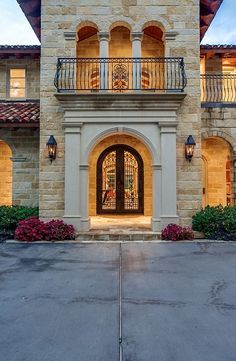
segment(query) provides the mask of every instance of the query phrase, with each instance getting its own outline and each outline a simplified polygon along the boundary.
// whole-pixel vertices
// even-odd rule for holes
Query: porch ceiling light
[[[194,148],[196,144],[192,136],[193,135],[189,135],[186,142],[185,143],[185,156],[188,161],[191,162],[191,160],[193,156],[194,150]]]
[[[56,141],[53,135],[52,134],[49,138],[49,139],[46,145],[47,145],[48,151],[48,156],[51,162],[56,159],[57,142]]]

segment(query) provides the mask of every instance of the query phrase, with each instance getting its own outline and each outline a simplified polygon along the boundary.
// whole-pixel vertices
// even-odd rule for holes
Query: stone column
[[[161,216],[160,214],[161,224],[161,228],[163,228],[169,223],[178,223],[177,208],[177,203],[176,180],[176,123],[158,123],[161,128],[161,152],[162,178],[161,183],[162,195]]]
[[[166,32],[164,35],[164,46],[165,52],[164,56],[165,58],[172,57],[172,49],[175,49],[176,47],[176,42],[175,44],[176,37],[178,34],[177,32],[171,31],[170,32]],[[172,69],[172,65],[170,61],[167,60],[169,59],[165,59],[164,66],[164,71],[165,87],[166,89],[171,88],[172,88],[172,80],[170,77],[170,75],[174,69]],[[171,93],[171,89],[166,91],[170,91]]]
[[[176,35],[177,37],[178,33],[174,31],[168,31],[170,32],[166,32],[164,36],[165,50],[165,57],[169,57],[174,56],[171,53],[171,49],[176,47],[174,42],[176,39]]]
[[[161,231],[161,220],[160,220],[162,205],[162,194],[161,173],[161,169],[162,169],[161,165],[154,165],[152,166],[153,172],[153,189],[152,202],[153,206],[152,217],[151,223],[152,221],[152,231],[157,232],[157,231]]]
[[[143,33],[141,32],[133,32],[131,33],[132,49],[132,57],[135,58],[141,59],[142,54],[141,53],[141,44]],[[133,61],[133,65],[132,69],[133,73],[133,89],[141,90],[141,62],[139,61]]]
[[[80,171],[79,167],[80,161],[80,147],[81,129],[81,125],[74,125],[65,128],[65,213],[64,218],[66,222],[74,225],[78,229],[80,229],[80,223],[81,217],[80,210],[81,212],[80,201]]]
[[[87,165],[80,165],[80,175],[81,185],[80,189],[81,213],[81,219],[80,230],[83,231],[88,231],[90,228],[90,220],[88,212],[89,196],[89,183],[88,174],[89,166]]]
[[[98,36],[100,43],[100,58],[108,58],[109,56],[109,33],[105,32],[100,32],[99,31]],[[107,63],[103,61],[100,65],[100,88],[105,90],[108,89],[108,63]]]

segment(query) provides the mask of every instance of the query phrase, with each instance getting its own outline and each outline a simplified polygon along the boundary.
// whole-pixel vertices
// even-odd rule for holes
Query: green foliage
[[[221,205],[213,207],[208,206],[199,212],[198,212],[193,216],[192,225],[193,230],[203,232],[206,238],[212,239],[223,240],[231,240],[236,241],[236,206],[228,206],[224,207]]]
[[[30,217],[34,216],[38,217],[38,209],[37,207],[33,207],[13,206],[0,206],[0,231],[13,231],[17,228],[18,222],[26,219]]]

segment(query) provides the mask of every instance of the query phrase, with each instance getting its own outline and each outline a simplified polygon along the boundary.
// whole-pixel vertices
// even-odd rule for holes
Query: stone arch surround
[[[221,130],[208,130],[210,131],[206,131],[202,132],[201,137],[202,135],[202,139],[205,139],[213,137],[217,137],[221,138],[229,143],[229,144],[232,148],[236,148],[236,140],[229,134]]]
[[[138,139],[130,135],[124,134],[117,135],[113,135],[109,136],[95,145],[89,157],[89,216],[96,216],[96,186],[97,182],[96,177],[96,172],[97,162],[99,157],[102,152],[110,146],[117,144],[123,144],[128,145],[135,149],[139,153],[143,160],[144,168],[144,216],[152,216],[152,158],[150,152],[144,143],[143,143]]]
[[[125,16],[121,14],[119,15],[110,15],[105,18],[91,15],[89,16],[82,16],[78,18],[76,23],[73,22],[71,30],[78,31],[78,29],[89,24],[94,24],[99,32],[105,32],[109,33],[110,30],[117,24],[124,24],[129,27],[130,31],[137,32],[142,32],[144,27],[150,24],[158,26],[162,28],[163,32],[168,32],[172,30],[170,23],[164,18],[159,15],[152,16],[143,14],[135,21],[129,17]]]

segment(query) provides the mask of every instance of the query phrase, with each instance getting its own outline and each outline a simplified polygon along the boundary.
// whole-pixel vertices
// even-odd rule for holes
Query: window
[[[24,98],[26,94],[25,90],[26,78],[26,73],[25,69],[21,69],[20,68],[16,69],[10,69],[10,81],[9,94],[10,98]]]

